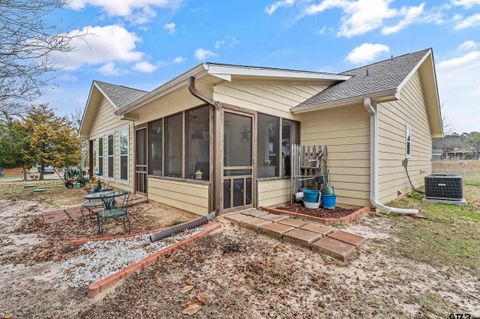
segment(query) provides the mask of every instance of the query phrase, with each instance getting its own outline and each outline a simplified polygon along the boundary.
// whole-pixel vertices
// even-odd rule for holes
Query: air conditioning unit
[[[441,202],[446,203],[466,205],[467,203],[464,197],[463,190],[463,185],[462,176],[454,174],[444,173],[435,173],[425,177],[425,200],[428,202]]]

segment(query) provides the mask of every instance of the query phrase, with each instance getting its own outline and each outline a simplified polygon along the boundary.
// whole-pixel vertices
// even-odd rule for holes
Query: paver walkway
[[[255,209],[250,209],[236,213],[225,215],[224,218],[237,223],[241,226],[278,239],[309,248],[317,252],[322,253],[342,261],[345,261],[354,258],[359,248],[365,241],[364,237],[342,230],[329,226],[294,218],[284,215],[270,214],[266,212]]]
[[[64,209],[59,209],[45,212],[41,213],[46,223],[56,223],[61,221],[77,219],[82,217],[80,210],[80,206],[77,206]],[[148,198],[137,196],[129,199],[127,206],[128,207],[143,203],[148,202]]]

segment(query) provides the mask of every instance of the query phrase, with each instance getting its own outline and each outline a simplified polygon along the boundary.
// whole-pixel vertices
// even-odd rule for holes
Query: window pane
[[[258,130],[257,153],[257,174],[259,178],[279,176],[279,125],[280,119],[275,117],[259,114],[258,117]]]
[[[103,146],[103,138],[99,138],[98,147],[98,174],[102,176],[103,176],[103,164],[104,166],[103,159],[103,153],[104,149]]]
[[[120,179],[124,180],[128,180],[128,156],[124,155],[120,157]]]
[[[108,176],[109,178],[113,178],[113,166],[114,164],[113,157],[108,157]]]
[[[136,164],[139,165],[145,165],[147,164],[146,159],[146,129],[138,129],[140,130],[136,130]]]
[[[128,154],[128,145],[129,133],[127,128],[120,130],[120,153],[121,155],[125,155]]]
[[[234,186],[233,195],[233,206],[235,207],[244,206],[243,202],[244,186],[244,179],[234,179],[233,182],[233,188]]]
[[[99,156],[103,156],[103,138],[99,138],[98,147],[98,154]]]
[[[223,197],[224,206],[223,204],[224,209],[231,208],[231,180],[227,179],[229,180],[224,180],[223,185],[223,190],[224,198]]]
[[[209,106],[205,106],[185,112],[186,117],[185,122],[185,131],[186,137],[185,156],[185,178],[196,179],[209,180],[209,160],[210,156],[209,149],[210,144],[209,129]]]
[[[162,129],[162,119],[156,121],[149,124],[149,146],[150,150],[149,155],[149,174],[153,175],[162,176],[162,138],[163,134]]]
[[[183,116],[180,112],[180,114],[175,115],[165,118],[165,158],[166,162],[165,173],[166,176],[177,177],[182,177],[182,133],[182,122]]]
[[[300,143],[299,142],[298,132],[299,133],[298,127],[298,123],[293,121],[286,120],[282,120],[282,147],[283,169],[283,176],[290,176],[291,170],[290,166],[291,164],[291,145]]]
[[[114,155],[113,154],[114,147],[113,142],[113,135],[108,135],[108,156]]]
[[[224,166],[252,166],[252,140],[251,142],[252,134],[252,119],[249,117],[231,113],[224,113]]]

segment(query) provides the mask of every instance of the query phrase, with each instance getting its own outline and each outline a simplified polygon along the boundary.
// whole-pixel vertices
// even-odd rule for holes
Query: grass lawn
[[[469,177],[464,179],[464,191],[469,204],[464,206],[445,204],[432,204],[422,203],[422,194],[414,193],[389,205],[408,208],[414,207],[419,208],[426,219],[416,219],[405,217],[394,217],[394,231],[400,241],[395,242],[395,247],[389,251],[414,260],[422,261],[434,266],[447,267],[451,270],[456,269],[467,269],[477,276],[480,276],[480,177]]]

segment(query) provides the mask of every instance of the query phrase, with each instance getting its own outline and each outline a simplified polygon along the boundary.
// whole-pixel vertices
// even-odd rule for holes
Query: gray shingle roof
[[[292,109],[292,111],[300,111],[311,107],[341,100],[348,99],[391,90],[396,90],[401,83],[422,59],[431,49],[426,49],[393,58],[340,73],[343,75],[352,75],[350,79],[333,85],[321,92],[305,101]]]
[[[140,98],[148,93],[148,92],[141,90],[128,87],[95,80],[94,81],[107,97],[114,103],[116,108],[121,108]]]

